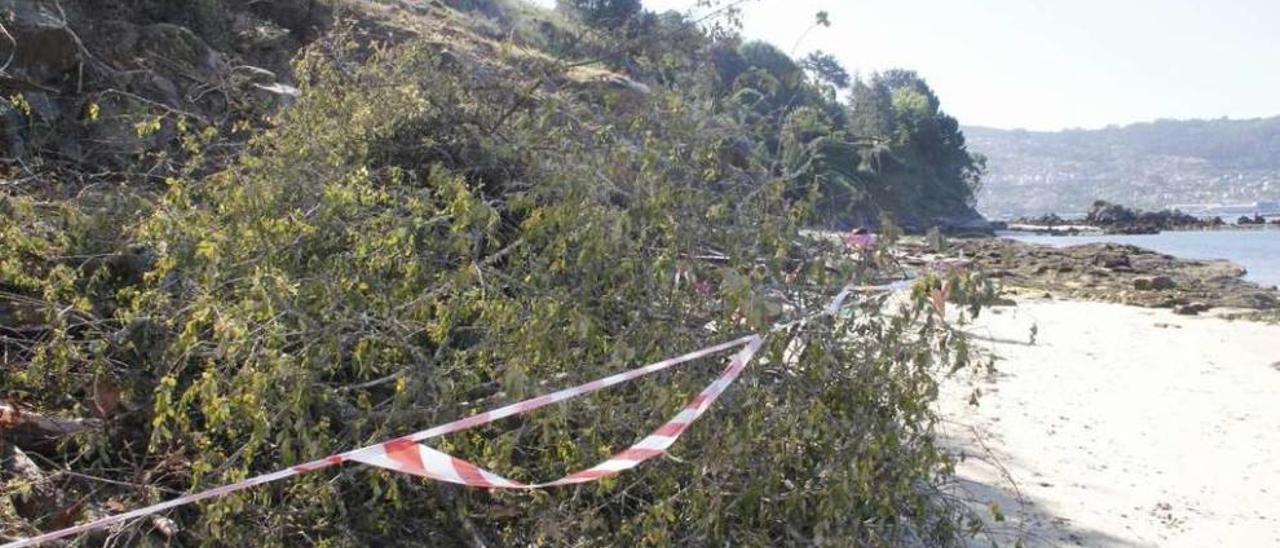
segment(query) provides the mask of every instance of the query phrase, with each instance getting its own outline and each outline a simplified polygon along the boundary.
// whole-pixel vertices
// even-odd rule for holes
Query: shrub
[[[574,14],[581,18],[583,22],[591,26],[612,29],[620,28],[643,10],[640,0],[557,0],[557,6],[561,9]]]
[[[551,74],[555,66],[532,56],[501,67],[417,40],[351,63],[352,45],[328,44],[299,61],[302,98],[249,143],[233,166],[210,176],[173,176],[161,198],[114,228],[118,238],[99,239],[87,228],[107,217],[71,206],[58,215],[37,214],[30,199],[7,200],[0,230],[4,290],[38,306],[47,317],[41,335],[25,340],[5,339],[3,393],[26,408],[84,414],[103,390],[119,395],[118,411],[103,411],[110,427],[45,451],[75,462],[78,471],[147,488],[69,481],[63,487],[108,508],[143,504],[176,491],[201,489],[319,457],[749,332],[767,330],[779,317],[816,310],[846,282],[870,282],[885,255],[844,256],[833,245],[799,235],[815,206],[770,172],[767,156],[753,157],[730,178],[719,177],[719,150],[744,129],[715,111],[708,97],[659,89],[647,106],[624,115],[554,88],[533,96],[512,70]],[[461,544],[479,537],[495,544],[894,544],[913,539],[939,545],[960,538],[958,513],[934,492],[951,465],[932,433],[936,369],[967,363],[965,340],[944,328],[920,296],[885,310],[873,300],[849,315],[777,332],[748,374],[667,458],[600,483],[531,493],[471,491],[357,466],[315,474],[175,510],[186,541],[213,544]],[[438,448],[519,479],[554,478],[602,459],[658,425],[703,385],[719,364],[708,363],[432,442]],[[108,253],[141,257],[137,277],[64,261],[67,256]],[[984,281],[955,273],[958,295],[977,301]],[[52,521],[5,519],[6,535],[28,534]],[[710,297],[676,273],[707,283]],[[116,533],[137,541],[144,525]],[[720,263],[695,259],[711,252],[728,258]]]

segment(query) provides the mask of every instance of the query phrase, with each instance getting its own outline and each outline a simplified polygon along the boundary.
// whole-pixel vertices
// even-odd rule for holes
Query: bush
[[[768,156],[751,157],[731,179],[719,177],[719,150],[745,130],[702,97],[663,89],[625,116],[559,89],[531,97],[518,74],[555,72],[552,62],[529,56],[498,66],[417,40],[352,63],[353,45],[330,44],[299,61],[302,98],[248,145],[234,165],[209,177],[175,175],[153,206],[140,207],[105,240],[91,228],[109,217],[70,205],[58,215],[41,214],[30,199],[7,199],[0,227],[4,290],[44,312],[43,332],[29,339],[4,338],[2,389],[13,405],[78,415],[97,408],[110,426],[44,451],[92,476],[148,484],[145,490],[68,479],[63,488],[106,508],[140,505],[176,491],[203,489],[355,447],[770,326],[780,317],[816,310],[847,281],[869,282],[888,255],[847,256],[831,244],[799,236],[815,209],[809,197],[788,197],[788,181],[770,175]],[[934,490],[951,467],[932,430],[936,369],[967,364],[966,342],[939,325],[921,290],[913,301],[884,311],[871,301],[851,315],[775,333],[747,376],[662,460],[596,484],[530,493],[472,491],[361,467],[321,472],[173,511],[187,542],[214,544],[460,544],[481,537],[495,544],[715,545],[948,543],[960,538],[959,515]],[[437,448],[522,480],[551,478],[590,465],[638,439],[684,404],[720,365],[708,363],[432,442]],[[66,260],[87,254],[139,257],[138,276]],[[7,535],[26,535],[53,522],[0,507]],[[956,274],[956,295],[977,300],[984,281]],[[136,541],[148,526],[134,525],[119,534]],[[712,252],[729,258],[721,263],[694,259]],[[121,401],[103,410],[104,391]]]
[[[590,26],[611,29],[620,28],[643,10],[640,0],[557,0],[557,6],[561,9],[576,15],[585,23]]]

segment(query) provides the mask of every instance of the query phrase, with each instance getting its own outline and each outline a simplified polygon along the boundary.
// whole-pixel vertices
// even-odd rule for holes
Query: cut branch
[[[22,411],[8,404],[0,403],[0,432],[19,428],[35,430],[45,435],[64,436],[97,429],[101,426],[101,421],[94,419],[69,419],[53,417]]]

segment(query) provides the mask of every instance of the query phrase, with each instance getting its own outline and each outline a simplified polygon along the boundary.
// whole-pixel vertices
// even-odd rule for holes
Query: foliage
[[[581,18],[584,23],[591,26],[615,29],[624,25],[642,11],[640,0],[557,0],[557,6],[561,9],[572,13]]]
[[[771,326],[777,320],[817,310],[846,283],[870,283],[893,259],[887,248],[850,255],[832,242],[803,238],[800,230],[851,204],[872,209],[878,195],[843,110],[813,91],[796,65],[763,47],[744,48],[741,87],[729,98],[710,79],[706,57],[660,60],[681,53],[639,48],[633,66],[669,77],[637,105],[621,92],[582,86],[557,59],[512,50],[495,53],[416,38],[388,47],[334,34],[297,60],[301,97],[217,169],[172,170],[153,200],[124,187],[53,206],[25,195],[0,200],[0,315],[25,318],[4,331],[1,386],[9,403],[50,413],[101,414],[109,426],[39,450],[78,471],[118,483],[65,479],[60,486],[107,512],[289,466]],[[932,431],[937,371],[968,364],[967,344],[926,305],[927,276],[911,301],[890,306],[875,298],[842,315],[773,334],[751,372],[672,450],[672,457],[598,484],[532,493],[467,491],[361,467],[321,472],[173,511],[185,542],[205,544],[460,544],[482,539],[494,544],[947,544],[962,536],[960,513],[936,492],[952,464]],[[434,442],[438,448],[515,478],[536,480],[588,466],[638,438],[684,404],[720,364],[709,362]],[[955,301],[978,305],[991,288],[983,277],[952,272]],[[192,161],[202,167],[223,138],[214,126],[188,132]],[[24,515],[3,522],[6,536],[54,526],[55,516]],[[149,528],[135,524],[115,534],[122,543],[140,543]],[[94,404],[103,387],[119,394],[118,410]],[[531,92],[528,74],[551,83]],[[739,101],[752,93],[776,107]],[[685,29],[684,22],[667,18],[661,28]]]
[[[971,203],[984,167],[984,160],[969,153],[956,120],[939,109],[940,101],[924,81],[912,71],[892,70],[874,76],[868,85],[873,88],[882,88],[881,97],[888,95],[892,112],[855,113],[855,118],[865,114],[873,120],[860,125],[873,127],[886,118],[893,120],[889,134],[878,136],[892,143],[891,152],[904,164],[902,170],[912,176],[904,178],[896,199],[936,207],[959,203]],[[882,109],[885,105],[884,100],[874,99],[863,103]]]
[[[817,79],[841,90],[848,88],[851,82],[850,75],[832,55],[819,51],[814,51],[801,62],[801,66],[807,71],[811,72]]]

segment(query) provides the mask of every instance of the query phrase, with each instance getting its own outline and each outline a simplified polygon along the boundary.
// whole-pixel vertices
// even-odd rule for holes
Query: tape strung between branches
[[[535,484],[525,484],[507,479],[462,460],[415,442],[410,438],[402,438],[367,448],[349,456],[349,460],[437,480],[484,488],[532,489],[589,482],[630,469],[647,460],[664,453],[695,420],[700,417],[740,374],[763,343],[763,338],[757,334],[730,344],[745,344],[718,378],[701,391],[673,418],[642,440],[600,464],[553,481]],[[607,386],[604,379],[583,386]],[[492,420],[480,420],[475,424],[483,424]],[[553,398],[546,396],[532,401]],[[590,389],[581,387],[584,393]],[[581,394],[573,394],[566,397],[574,397]]]
[[[34,545],[86,532],[169,509],[352,461],[437,480],[484,488],[529,489],[584,483],[620,473],[665,452],[694,421],[703,415],[710,406],[740,375],[763,344],[765,335],[754,334],[609,376],[580,385],[525,400],[388,441],[333,455],[277,471],[59,530],[5,544],[1,548],[16,548]],[[600,464],[553,481],[534,484],[525,484],[508,479],[419,443],[423,440],[469,429],[587,394],[701,358],[735,349],[740,348],[723,372],[696,396],[673,418],[637,443]],[[891,291],[911,282],[907,280],[881,286],[847,286],[818,314],[775,326],[771,332],[802,324],[820,316],[837,314],[850,294],[871,291]]]

